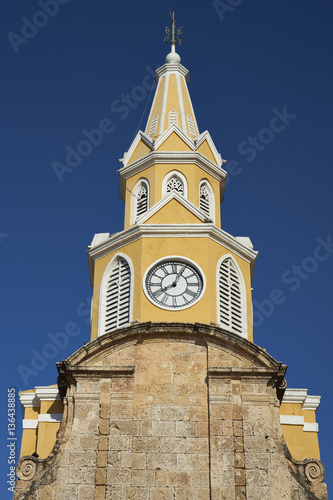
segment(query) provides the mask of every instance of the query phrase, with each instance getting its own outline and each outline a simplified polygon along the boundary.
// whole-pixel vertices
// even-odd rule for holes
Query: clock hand
[[[176,284],[179,281],[180,277],[184,271],[186,266],[184,264],[181,269],[177,275],[175,281]]]

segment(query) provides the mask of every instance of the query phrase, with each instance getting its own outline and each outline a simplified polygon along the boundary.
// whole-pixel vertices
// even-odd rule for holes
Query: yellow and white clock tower
[[[17,468],[16,500],[72,499],[117,500],[223,500],[263,499],[268,500],[327,500],[324,469],[320,461],[315,413],[320,401],[319,396],[308,396],[306,389],[286,389],[286,367],[253,342],[251,282],[257,255],[248,237],[235,237],[221,229],[220,208],[224,195],[226,175],[221,158],[208,131],[200,132],[188,90],[188,73],[176,51],[177,31],[172,14],[171,49],[164,65],[156,71],[157,87],[145,130],[138,133],[122,160],[123,165],[119,171],[120,197],[125,203],[124,230],[112,235],[105,233],[96,234],[88,250],[89,271],[93,293],[91,320],[91,341],[58,365],[58,387],[38,388],[20,394],[25,411],[21,458]]]
[[[197,322],[218,325],[249,340],[253,341],[252,318],[251,282],[257,253],[253,249],[250,238],[232,236],[221,229],[220,206],[224,196],[226,173],[222,167],[223,162],[208,131],[200,132],[188,90],[188,71],[181,63],[173,42],[172,50],[166,59],[166,63],[156,71],[157,88],[145,130],[139,132],[122,160],[123,166],[119,171],[121,197],[125,202],[125,230],[115,235],[103,234],[96,235],[88,252],[91,281],[94,290],[92,314],[92,340],[116,328],[139,321]]]

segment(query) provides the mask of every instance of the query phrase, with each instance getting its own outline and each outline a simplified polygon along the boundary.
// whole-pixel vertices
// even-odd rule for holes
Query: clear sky
[[[163,44],[165,25],[170,25],[169,9],[175,10],[177,26],[183,26],[182,45],[179,50],[183,65],[190,70],[189,88],[200,131],[208,129],[231,174],[222,206],[222,228],[235,236],[249,236],[259,253],[253,283],[255,342],[288,366],[288,387],[309,388],[309,394],[323,396],[318,415],[321,455],[329,485],[332,472],[332,288],[333,266],[332,190],[332,24],[333,4],[327,0],[251,0],[168,2],[137,1],[117,2],[79,0],[35,1],[13,0],[3,3],[0,19],[2,67],[1,98],[0,258],[2,293],[0,322],[2,337],[1,407],[5,410],[8,388],[15,387],[17,391],[57,382],[56,362],[66,358],[89,339],[89,307],[91,295],[86,250],[95,233],[122,231],[124,206],[118,195],[118,160],[127,151],[138,128],[144,129],[147,115],[142,118],[153,79],[153,70],[164,62],[168,47]],[[1,490],[6,499],[7,445],[6,412],[1,412]],[[76,322],[76,335],[68,338],[68,345],[56,348],[52,336],[68,327],[69,322]],[[107,117],[109,128],[86,149],[80,142]],[[21,428],[21,412],[18,404],[17,427]]]

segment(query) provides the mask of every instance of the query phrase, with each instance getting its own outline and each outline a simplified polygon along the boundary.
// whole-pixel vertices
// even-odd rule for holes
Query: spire
[[[181,43],[179,36],[182,32],[182,27],[177,29],[175,21],[175,12],[170,12],[172,24],[171,29],[167,27],[165,29],[166,36],[163,41],[171,44],[171,51],[166,57],[166,63],[156,70],[157,88],[146,126],[145,133],[153,139],[158,139],[171,125],[176,125],[188,136],[193,139],[199,135],[199,132],[187,85],[189,78],[188,70],[180,64],[181,57],[176,52],[176,45]]]

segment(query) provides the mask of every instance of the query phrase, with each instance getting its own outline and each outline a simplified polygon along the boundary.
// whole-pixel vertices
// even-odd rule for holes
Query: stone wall
[[[53,451],[46,460],[23,456],[18,466],[18,478],[15,499],[44,500],[90,500],[140,500],[236,500],[327,499],[323,468],[319,461],[295,462],[288,454],[281,431],[278,410],[286,367],[277,362],[257,346],[237,336],[206,325],[146,323],[129,327],[103,336],[80,349],[59,366],[62,388],[67,385],[64,419]]]

